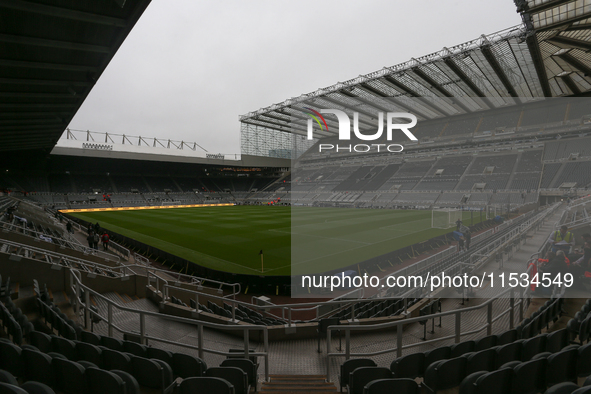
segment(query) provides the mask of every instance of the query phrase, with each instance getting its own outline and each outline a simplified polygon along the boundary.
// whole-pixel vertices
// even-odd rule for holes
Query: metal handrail
[[[224,352],[204,347],[204,328],[210,328],[219,331],[242,331],[244,336],[244,357],[257,356],[263,357],[265,361],[265,380],[269,381],[269,349],[268,330],[267,326],[251,325],[226,325],[211,323],[193,319],[173,316],[154,312],[139,310],[122,306],[110,300],[82,283],[80,272],[74,269],[70,269],[70,287],[76,299],[75,308],[75,314],[84,313],[85,328],[89,330],[91,316],[96,316],[107,322],[109,336],[113,337],[113,329],[124,334],[140,335],[140,343],[145,344],[147,340],[156,341],[190,349],[197,350],[200,358],[204,359],[204,353],[208,353],[225,356],[236,355],[236,353]],[[150,335],[146,331],[145,316],[157,317],[161,319],[193,325],[197,327],[198,333],[198,347]],[[134,332],[127,331],[113,323],[113,308],[123,311],[139,315],[139,332]],[[258,332],[263,331],[263,340],[264,350],[260,352],[250,352],[249,340],[251,331]],[[107,303],[107,314],[106,318],[87,306],[91,305],[90,298],[91,294]],[[84,290],[84,300],[81,299],[81,290]]]
[[[26,250],[44,255],[49,256],[53,259],[55,258],[60,263],[64,262],[67,263],[74,263],[85,267],[88,273],[96,273],[97,268],[110,273],[114,277],[122,276],[122,272],[117,272],[118,267],[113,267],[67,255],[28,245],[6,240],[0,240],[0,244],[12,246],[17,248],[19,253],[22,249]],[[50,264],[56,264],[47,260],[45,261],[39,260],[37,261],[46,262]],[[61,266],[67,267],[69,265],[57,264]],[[6,252],[0,252],[1,253],[8,253]]]
[[[506,298],[497,298],[491,299],[479,305],[466,308],[436,313],[428,316],[429,319],[441,318],[445,316],[455,316],[455,326],[454,335],[452,335],[421,342],[403,345],[403,326],[423,321],[427,318],[423,316],[385,323],[370,325],[334,325],[327,327],[327,359],[326,368],[327,381],[330,381],[330,359],[336,357],[344,357],[348,359],[351,357],[362,357],[373,356],[396,352],[396,357],[402,357],[402,350],[451,339],[455,339],[455,343],[459,343],[462,336],[471,335],[478,333],[486,329],[488,335],[492,335],[492,324],[508,313],[510,314],[509,325],[509,329],[513,329],[514,325],[514,319],[510,316],[514,316],[515,311],[517,304],[519,307],[520,316],[523,316],[524,308],[526,299],[520,296],[516,303],[513,295],[516,289],[511,288],[502,293],[502,295],[510,294],[509,308],[502,310],[496,318],[493,318],[492,313],[493,303],[500,300],[506,300]],[[378,351],[363,353],[351,353],[351,331],[373,331],[386,329],[389,328],[396,328],[396,346],[393,348],[383,349]],[[481,328],[467,332],[461,333],[461,316],[466,313],[482,309],[486,308],[487,316],[487,323]],[[332,331],[344,331],[345,341],[345,353],[339,353],[331,352],[331,343]],[[523,289],[518,289],[520,294]]]

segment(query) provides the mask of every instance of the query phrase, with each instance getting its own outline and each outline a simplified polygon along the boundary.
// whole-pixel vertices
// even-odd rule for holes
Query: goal
[[[462,211],[458,209],[433,209],[432,214],[431,227],[434,228],[446,229],[455,226],[458,219],[462,220]]]

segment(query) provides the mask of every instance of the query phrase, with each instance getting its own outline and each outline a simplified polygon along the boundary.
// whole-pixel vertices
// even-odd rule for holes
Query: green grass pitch
[[[266,275],[284,275],[321,272],[351,265],[451,231],[431,228],[431,211],[295,207],[265,206],[230,206],[226,207],[211,207],[116,211],[71,214],[74,216],[94,223],[98,221],[102,227],[140,241],[204,266],[218,270],[243,274]],[[261,273],[261,260],[259,252],[262,248],[265,272]],[[464,223],[470,224],[470,212],[464,212]],[[479,214],[474,212],[474,222],[479,221]]]

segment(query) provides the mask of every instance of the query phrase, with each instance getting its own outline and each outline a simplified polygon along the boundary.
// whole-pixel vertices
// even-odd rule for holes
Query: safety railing
[[[78,266],[86,272],[90,274],[101,274],[112,277],[119,277],[124,276],[118,267],[114,267],[90,261],[67,255],[54,252],[28,245],[6,240],[0,240],[0,253],[5,253],[22,256],[28,258],[33,258],[32,256],[37,255],[44,256],[43,260],[35,259],[38,261],[45,262],[60,267],[73,267]],[[14,253],[9,249],[14,247]]]
[[[523,290],[513,288],[505,290],[504,295],[509,295],[509,307],[504,307],[503,303],[507,303],[507,297],[493,298],[479,305],[462,309],[430,314],[427,318],[432,319],[454,316],[454,327],[453,334],[434,339],[418,342],[404,344],[403,337],[405,327],[426,320],[425,316],[372,325],[335,325],[327,327],[326,350],[327,357],[326,368],[327,381],[330,381],[331,359],[341,357],[348,359],[352,357],[367,357],[395,353],[397,357],[401,357],[403,350],[415,348],[420,346],[436,344],[453,339],[458,344],[464,336],[478,334],[486,330],[486,335],[492,335],[493,325],[501,320],[504,316],[508,315],[508,324],[507,329],[513,329],[515,325],[515,313],[519,313],[519,320],[523,319],[524,312],[529,300],[524,298],[520,293],[518,297],[513,296]],[[351,332],[370,332],[386,329],[395,330],[395,346],[371,352],[351,352]],[[462,322],[472,318],[468,313],[482,310],[486,315],[486,323],[481,327],[468,331],[462,332],[461,328]],[[340,331],[344,338],[345,353],[332,352],[332,331]],[[493,318],[493,306],[500,306],[501,312]]]
[[[199,358],[204,359],[204,354],[206,353],[224,356],[234,356],[238,353],[225,352],[206,347],[204,341],[204,329],[211,329],[217,331],[225,331],[242,332],[244,341],[244,357],[248,358],[254,356],[263,357],[265,362],[265,381],[269,380],[269,349],[268,330],[266,326],[250,325],[225,325],[205,322],[198,320],[168,315],[125,307],[110,300],[82,283],[80,271],[70,269],[70,289],[76,300],[74,307],[77,316],[83,313],[85,329],[90,329],[90,323],[93,317],[99,318],[107,323],[108,329],[108,335],[112,337],[115,331],[124,334],[139,336],[140,343],[146,344],[148,340],[151,341],[169,344],[198,351]],[[197,346],[192,345],[157,336],[151,335],[146,324],[146,317],[152,317],[161,320],[163,325],[167,322],[177,322],[195,326],[197,330]],[[129,331],[117,325],[113,318],[115,310],[137,315],[140,319],[136,331]],[[259,333],[263,333],[263,351],[250,352],[250,339],[253,333]],[[107,312],[105,316],[91,309],[90,295],[100,299],[107,304]],[[82,299],[82,291],[84,291],[84,299]],[[139,321],[135,319],[131,321]]]

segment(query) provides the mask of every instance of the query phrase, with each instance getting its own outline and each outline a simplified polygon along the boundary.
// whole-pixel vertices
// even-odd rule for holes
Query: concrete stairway
[[[339,392],[334,384],[326,381],[326,376],[322,375],[270,375],[270,381],[262,383],[260,391],[258,392],[268,394],[300,394],[304,393],[311,394],[334,393]]]

